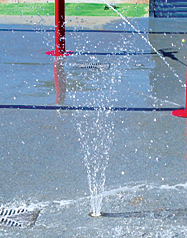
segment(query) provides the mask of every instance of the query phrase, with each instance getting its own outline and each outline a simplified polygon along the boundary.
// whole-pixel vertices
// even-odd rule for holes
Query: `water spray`
[[[108,3],[104,0],[101,0],[106,4],[107,4],[109,8],[110,8],[114,11],[129,25],[130,25],[133,30],[134,28],[134,31],[141,35],[142,38],[155,52],[163,61],[167,66],[174,74],[175,77],[179,78],[178,74],[175,71],[166,60],[157,50],[142,34],[140,31],[141,30],[138,30],[120,13],[110,4]],[[186,99],[185,108],[183,109],[178,110],[174,110],[171,114],[175,116],[187,118],[187,89],[186,91]],[[186,88],[187,86],[187,68],[186,70]],[[185,41],[185,39],[182,39],[183,44]],[[181,80],[178,81],[181,82]]]
[[[151,41],[147,40],[141,32],[141,31],[135,28],[130,22],[131,21],[128,21],[126,17],[125,17],[120,13],[109,3],[108,3],[104,0],[101,1],[103,2],[110,8],[120,16],[124,21],[125,22],[129,25],[130,25],[131,28],[140,35],[141,35],[142,38],[152,49],[163,61],[167,66],[174,74],[175,77],[179,78],[178,73],[177,75],[175,71],[166,60],[150,42]]]

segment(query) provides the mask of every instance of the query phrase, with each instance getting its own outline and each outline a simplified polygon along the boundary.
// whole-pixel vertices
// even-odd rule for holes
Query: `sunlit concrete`
[[[1,189],[0,197],[1,205],[7,208],[23,206],[40,209],[40,214],[33,229],[17,229],[4,227],[0,228],[0,237],[105,237],[175,237],[187,237],[186,216],[186,190],[187,186],[186,139],[186,120],[172,116],[170,111],[86,111],[40,110],[0,109],[1,117],[0,121],[1,129],[0,145],[1,151],[0,161],[1,173],[0,185]],[[76,31],[74,25],[67,27],[66,38],[66,48],[75,52],[72,56],[57,59],[44,53],[54,48],[54,32],[50,26],[39,26],[21,24],[2,24],[0,28],[0,56],[0,70],[1,74],[0,105],[58,105],[95,107],[166,108],[182,108],[185,104],[186,62],[186,20],[178,22],[166,20],[159,23],[139,18],[141,19],[129,19],[133,26],[142,33],[138,34],[126,23],[119,19],[109,24],[98,25],[94,30],[101,29],[106,32],[95,32],[92,27],[88,28],[79,26],[76,30],[86,30],[82,32]],[[97,150],[90,148],[95,137],[98,141],[98,162],[102,160],[101,142],[110,140],[110,146],[105,152],[109,158],[105,173],[106,177],[105,189],[103,196],[102,213],[112,213],[111,217],[103,216],[96,218],[87,215],[91,212],[90,201],[90,194],[87,179],[87,169],[85,165],[86,145],[95,154]],[[98,63],[108,63],[111,67],[103,69],[77,67],[78,64],[95,64]],[[152,49],[158,50],[158,54]],[[100,133],[98,138],[96,131]]]

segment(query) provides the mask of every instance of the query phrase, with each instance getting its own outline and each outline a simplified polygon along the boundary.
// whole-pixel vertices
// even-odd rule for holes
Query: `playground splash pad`
[[[175,77],[173,73],[151,49],[144,41],[140,35],[132,32],[114,32],[125,28],[122,22],[116,21],[110,27],[102,26],[110,31],[100,32],[89,31],[79,32],[67,32],[66,37],[67,43],[66,48],[75,51],[74,55],[59,59],[47,56],[44,54],[50,48],[44,42],[52,42],[53,32],[44,32],[24,31],[27,27],[16,26],[21,31],[3,31],[3,37],[8,37],[13,44],[17,38],[17,45],[9,44],[3,39],[3,48],[2,75],[4,79],[1,104],[14,105],[82,106],[83,110],[60,110],[55,111],[35,110],[13,110],[1,109],[2,143],[2,152],[1,161],[3,169],[1,185],[3,192],[0,198],[5,209],[16,209],[23,206],[32,209],[37,208],[40,212],[34,227],[30,229],[21,229],[2,226],[0,232],[1,237],[8,237],[16,235],[38,237],[58,236],[67,237],[171,237],[175,236],[182,237],[186,236],[186,155],[185,151],[186,139],[186,125],[184,121],[171,116],[170,112],[122,111],[111,111],[110,108],[171,108],[182,107],[184,100],[184,89],[181,85],[185,83],[185,67],[182,63],[186,46],[181,42],[181,35],[156,35],[156,40],[150,35],[145,34],[157,49],[176,55],[178,60],[167,57],[170,66],[176,70],[182,83]],[[92,177],[97,171],[101,172],[103,182],[98,194],[96,188],[90,188],[97,193],[90,194],[87,177]],[[95,212],[89,201],[98,203],[97,194],[102,201],[102,205],[96,213],[102,215],[94,219],[87,214]],[[146,19],[135,23],[143,32],[149,25]],[[109,110],[93,110],[97,108],[105,108]],[[172,49],[167,46],[175,43]],[[93,172],[90,166],[95,165]],[[176,97],[176,91],[181,92]],[[171,90],[174,85],[175,91]],[[101,163],[98,168],[97,162]]]
[[[112,237],[118,237],[122,236],[131,237],[144,235],[146,237],[152,236],[171,237],[175,235],[186,235],[186,206],[185,202],[186,196],[186,159],[185,151],[177,149],[185,146],[185,133],[182,120],[178,122],[180,130],[175,126],[176,118],[170,116],[169,112],[149,112],[145,113],[129,112],[124,115],[124,112],[111,112],[105,119],[113,122],[114,126],[113,145],[109,151],[110,159],[107,164],[105,190],[102,194],[102,216],[95,218],[88,216],[91,210],[90,203],[90,193],[87,180],[87,174],[79,141],[80,135],[71,125],[76,125],[78,118],[84,118],[85,112],[73,112],[37,111],[37,115],[34,110],[3,110],[3,135],[7,131],[8,135],[5,142],[3,139],[3,163],[4,169],[2,180],[1,187],[4,192],[0,197],[4,208],[12,208],[27,207],[31,210],[37,209],[41,211],[34,226],[31,230],[27,228],[22,229],[13,227],[1,227],[1,236],[7,237],[14,236],[19,233],[20,236],[39,236],[62,235],[66,237]],[[93,118],[97,116],[97,112],[89,112],[88,123],[92,124]],[[10,147],[5,151],[7,140]],[[15,139],[16,132],[19,133],[19,138]],[[168,136],[175,139],[167,140]],[[93,136],[90,131],[87,135]],[[6,129],[10,123],[11,128]],[[14,144],[10,145],[13,140]]]

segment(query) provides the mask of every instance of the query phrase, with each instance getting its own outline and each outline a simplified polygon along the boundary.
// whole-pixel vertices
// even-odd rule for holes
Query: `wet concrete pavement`
[[[14,237],[19,234],[19,237],[123,237],[183,237],[187,235],[185,210],[186,206],[186,120],[172,116],[170,111],[103,111],[65,110],[1,109],[1,155],[0,159],[1,175],[0,185],[1,189],[0,199],[2,207],[13,208],[22,206],[40,209],[41,213],[33,229],[25,229],[0,227],[0,237]],[[59,60],[44,53],[54,48],[54,32],[50,30],[51,26],[39,27],[46,30],[35,32],[37,26],[1,24],[0,72],[1,82],[0,92],[1,98],[0,105],[48,105],[92,107],[141,108],[179,108],[185,106],[186,54],[186,20],[173,21],[169,19],[155,20],[143,19],[130,19],[131,23],[143,34],[165,59],[169,65],[169,68],[143,38],[141,34],[136,34],[126,22],[125,26],[122,20],[114,21],[110,24],[101,25],[104,32],[97,32],[91,27],[82,32],[72,31],[75,26],[67,27],[66,38],[66,49],[76,51],[74,55]],[[123,217],[111,218],[103,217],[96,219],[87,216],[90,211],[89,190],[87,179],[87,171],[84,158],[87,153],[81,149],[81,145],[91,145],[94,138],[95,123],[100,126],[98,141],[98,158],[102,155],[99,137],[103,142],[107,138],[113,142],[107,152],[109,158],[106,170],[106,181],[102,211],[116,213],[142,211],[142,217]],[[154,211],[164,210],[172,211],[163,219],[154,216]],[[107,67],[97,68],[98,64],[103,65],[107,63]],[[179,216],[178,208],[185,211]],[[145,211],[151,211],[147,217]],[[82,63],[86,67],[79,67]],[[102,130],[108,132],[102,134]],[[94,154],[96,149],[91,150]]]

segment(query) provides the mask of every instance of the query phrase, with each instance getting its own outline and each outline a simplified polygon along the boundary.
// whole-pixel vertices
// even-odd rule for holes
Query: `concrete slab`
[[[1,192],[0,196],[1,206],[8,209],[22,206],[40,210],[40,214],[33,229],[8,228],[1,225],[0,232],[0,237],[122,237],[183,237],[187,236],[186,221],[186,145],[186,120],[178,118],[172,116],[170,111],[143,111],[139,112],[131,111],[84,111],[0,109],[1,137],[0,141],[1,147],[0,165],[1,169]],[[53,49],[54,43],[54,32],[47,31],[50,27],[44,27],[44,31],[36,31],[35,27],[27,25],[1,25],[0,49],[1,105],[7,104],[12,105],[61,105],[95,107],[167,108],[184,106],[185,99],[186,61],[186,44],[183,39],[186,39],[185,25],[183,29],[184,34],[174,34],[174,30],[179,30],[173,21],[172,28],[164,28],[168,31],[162,34],[151,27],[156,34],[148,34],[150,24],[148,19],[129,19],[136,28],[145,33],[139,35],[126,23],[119,19],[111,24],[102,25],[103,32],[79,27],[84,31],[72,31],[74,26],[67,28],[66,37],[66,48],[75,51],[75,55],[56,60],[52,57],[45,55],[46,51]],[[104,187],[102,211],[110,214],[97,218],[93,218],[87,215],[91,212],[90,193],[87,178],[87,172],[93,179],[96,172],[96,179],[98,183],[106,179]],[[94,65],[108,63],[110,68],[76,67],[81,64]],[[154,52],[150,45],[154,47],[164,56],[170,67],[166,65],[162,58]],[[147,44],[144,37],[151,43]]]
[[[4,24],[7,25],[5,26],[14,24],[19,25],[29,25],[36,27],[45,27],[43,26],[49,27],[49,26],[54,28],[55,24],[55,17],[53,16],[14,16],[8,15],[10,16],[4,16],[0,15],[0,24]],[[80,26],[83,28],[87,28],[91,29],[98,28],[102,28],[103,25],[108,23],[109,24],[114,21],[120,19],[117,17],[96,17],[76,16],[66,16],[66,27],[73,27],[80,28]]]

